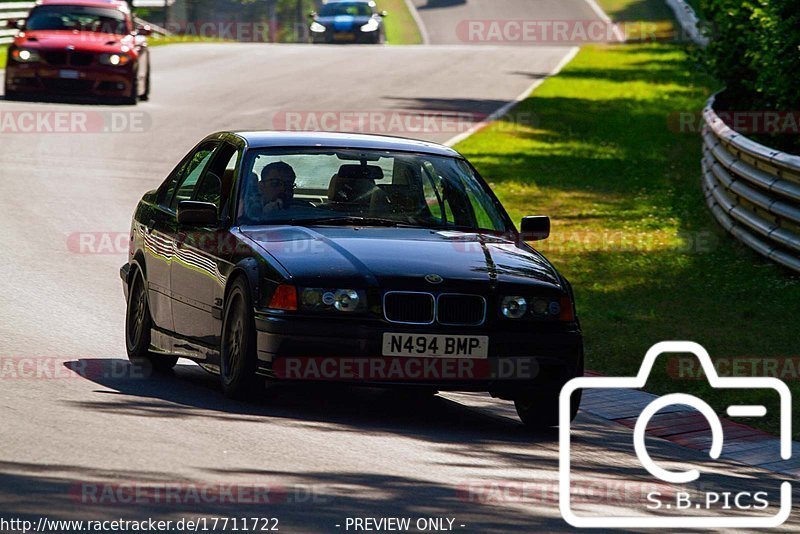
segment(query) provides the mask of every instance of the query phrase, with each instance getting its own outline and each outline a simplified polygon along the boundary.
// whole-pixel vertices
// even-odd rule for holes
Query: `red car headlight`
[[[115,66],[124,66],[128,64],[131,60],[130,56],[123,54],[110,53],[101,54],[98,58],[99,63],[104,65]]]
[[[25,48],[16,48],[11,51],[11,56],[14,61],[21,63],[31,63],[40,61],[41,59],[40,55],[37,50]]]

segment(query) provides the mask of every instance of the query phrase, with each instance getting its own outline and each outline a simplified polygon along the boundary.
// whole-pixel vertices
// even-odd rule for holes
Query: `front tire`
[[[520,395],[514,401],[517,414],[525,426],[533,430],[541,430],[559,426],[559,402],[561,389],[569,380],[558,383],[557,387],[540,386],[532,385],[531,390]],[[582,397],[582,390],[578,389],[571,397],[569,420],[571,423],[575,418],[579,410]],[[584,359],[582,354],[576,369],[575,377],[579,377],[584,375]]]
[[[248,398],[254,393],[261,382],[256,373],[257,369],[256,336],[252,305],[249,288],[246,281],[240,277],[234,282],[226,301],[223,325],[221,350],[220,355],[220,378],[222,390],[227,397],[240,400]]]
[[[534,430],[541,430],[559,426],[559,391],[549,393],[533,392],[522,395],[514,401],[518,416],[525,426]],[[578,413],[582,394],[581,390],[574,392],[570,408],[570,422],[574,420]]]
[[[21,94],[17,92],[9,90],[6,86],[6,88],[4,88],[4,97],[3,95],[4,100],[8,101],[12,101],[21,100]]]
[[[145,90],[143,94],[139,97],[141,101],[148,101],[150,97],[151,80],[151,76],[149,66],[148,69],[145,81]]]
[[[134,72],[130,82],[131,89],[130,90],[130,94],[122,99],[123,105],[136,105],[139,99],[138,72]]]
[[[150,351],[152,319],[150,314],[146,290],[143,278],[137,271],[134,275],[129,291],[126,315],[126,347],[129,360],[135,365],[152,369],[158,372],[168,372],[176,365],[178,357],[155,354]]]

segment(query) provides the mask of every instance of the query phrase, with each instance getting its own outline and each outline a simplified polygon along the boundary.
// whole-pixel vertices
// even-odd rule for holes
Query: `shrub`
[[[800,14],[800,0],[701,0],[701,12],[710,25],[711,41],[704,53],[704,62],[714,76],[727,86],[727,99],[731,104],[747,106],[743,109],[797,111],[800,107]]]

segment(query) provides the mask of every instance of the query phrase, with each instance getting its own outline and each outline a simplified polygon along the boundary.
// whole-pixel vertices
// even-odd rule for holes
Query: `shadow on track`
[[[224,421],[252,421],[267,417],[281,425],[310,427],[329,432],[363,432],[407,435],[434,442],[472,444],[505,442],[555,444],[557,437],[555,430],[533,435],[518,422],[468,407],[441,397],[424,398],[401,389],[381,389],[333,384],[286,384],[272,383],[259,395],[250,402],[239,402],[225,398],[219,390],[218,379],[193,364],[177,366],[172,376],[143,373],[126,361],[113,359],[83,359],[65,362],[64,366],[105,389],[96,391],[96,400],[74,401],[80,408],[118,415],[161,418],[212,418]]]

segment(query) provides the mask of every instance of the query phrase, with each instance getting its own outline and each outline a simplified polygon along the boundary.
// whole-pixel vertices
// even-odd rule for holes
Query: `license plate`
[[[383,356],[443,358],[488,359],[489,336],[430,335],[386,333],[383,338]]]
[[[60,70],[59,73],[59,77],[63,79],[78,79],[79,77],[79,72],[74,70]]]
[[[337,40],[351,40],[355,39],[355,34],[353,33],[335,33],[334,35],[334,39]]]

